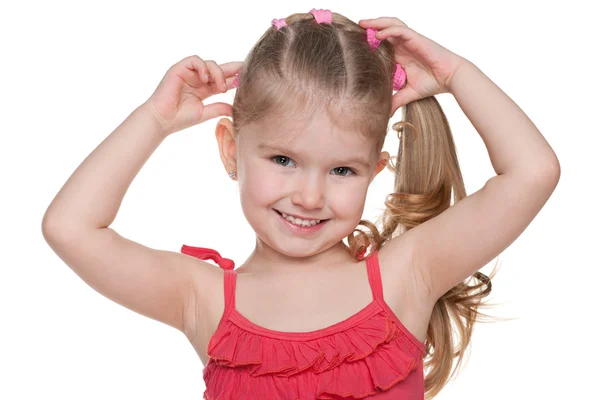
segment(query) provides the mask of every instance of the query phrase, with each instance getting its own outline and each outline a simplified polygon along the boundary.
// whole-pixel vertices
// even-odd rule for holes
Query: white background
[[[461,374],[444,388],[438,399],[596,399],[597,363],[598,271],[598,133],[598,27],[588,2],[459,1],[355,2],[215,2],[173,1],[21,2],[3,6],[0,28],[3,60],[0,64],[2,131],[0,157],[2,180],[2,248],[0,291],[0,399],[200,399],[204,390],[201,362],[182,332],[130,311],[95,292],[57,257],[41,236],[42,215],[58,191],[84,158],[153,92],[168,67],[192,54],[219,62],[241,61],[273,19],[316,8],[328,8],[355,20],[394,15],[419,32],[474,63],[526,112],[557,153],[562,169],[561,181],[550,200],[522,235],[500,257],[502,265],[489,300],[500,306],[483,312],[516,320],[476,325],[469,356]],[[222,167],[214,134],[217,118],[170,136],[159,147],[130,186],[112,228],[125,237],[154,248],[179,252],[182,244],[213,248],[240,264],[253,249],[254,236],[241,211],[236,185]],[[468,194],[477,191],[494,173],[483,142],[450,93],[438,96],[453,130]],[[373,220],[380,212],[385,194],[392,189],[392,173],[386,170],[373,183],[363,217]],[[233,90],[207,101],[233,101]],[[392,133],[385,149],[395,154],[397,140]],[[489,273],[496,259],[481,270]],[[389,126],[402,116],[399,109]]]

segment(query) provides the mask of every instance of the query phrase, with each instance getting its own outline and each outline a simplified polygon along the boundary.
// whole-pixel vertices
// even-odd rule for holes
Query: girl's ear
[[[380,154],[376,169],[372,178],[373,179],[380,172],[385,168],[390,158],[390,154],[388,152],[384,151],[380,153]]]
[[[231,121],[227,118],[222,118],[216,125],[215,135],[218,142],[220,156],[226,171],[228,175],[232,171],[237,172],[236,145],[234,129]]]
[[[371,184],[372,182],[376,176],[380,172],[385,168],[390,158],[390,154],[386,151],[382,151],[380,154],[375,171],[374,171],[370,181]]]

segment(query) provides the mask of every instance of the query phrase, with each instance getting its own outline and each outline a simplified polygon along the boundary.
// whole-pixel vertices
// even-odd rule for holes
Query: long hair
[[[332,13],[332,24],[317,24],[311,13],[297,13],[285,18],[287,26],[278,30],[272,25],[251,49],[243,64],[233,104],[232,121],[237,136],[245,126],[266,116],[295,113],[300,117],[317,109],[326,110],[335,124],[361,133],[376,140],[378,152],[382,149],[387,133],[392,104],[392,79],[395,68],[392,44],[383,40],[377,50],[372,50],[366,39],[366,30],[340,14]],[[360,260],[383,246],[391,239],[441,213],[466,196],[466,192],[450,127],[443,111],[434,96],[407,104],[404,108],[403,119],[392,126],[400,141],[397,157],[386,166],[395,173],[394,191],[385,199],[385,210],[377,224],[362,219],[358,227],[347,238],[347,249],[354,259]],[[482,313],[478,311],[483,299],[491,292],[491,279],[495,274],[495,269],[489,277],[480,272],[474,273],[475,284],[460,283],[441,297],[434,306],[425,341],[427,352],[424,368],[428,370],[425,380],[426,399],[430,399],[440,392],[459,367],[471,338],[474,323]],[[454,342],[452,321],[456,326],[457,338]],[[453,360],[458,357],[456,368],[452,372]]]

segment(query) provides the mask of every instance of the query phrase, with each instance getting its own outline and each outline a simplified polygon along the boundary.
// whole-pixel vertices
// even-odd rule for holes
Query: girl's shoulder
[[[232,260],[223,257],[214,249],[190,246],[183,244],[180,252],[188,257],[184,257],[190,264],[193,271],[191,283],[193,296],[188,301],[189,305],[186,318],[188,327],[184,333],[200,357],[202,362],[206,363],[208,358],[205,352],[210,337],[216,330],[225,306],[224,292],[225,282],[225,273],[229,271],[233,272],[234,264]],[[204,260],[213,260],[213,264]]]

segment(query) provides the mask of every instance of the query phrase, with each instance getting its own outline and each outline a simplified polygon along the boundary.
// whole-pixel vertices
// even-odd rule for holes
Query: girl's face
[[[326,113],[320,111],[307,121],[266,119],[245,128],[238,138],[236,147],[237,161],[237,172],[242,208],[245,216],[260,240],[271,249],[290,257],[308,257],[322,252],[337,244],[356,228],[362,216],[368,187],[373,178],[385,165],[389,156],[387,152],[377,153],[375,139],[369,139],[356,132],[344,131],[333,125]],[[299,217],[302,221],[294,219],[296,224],[287,221],[281,213]],[[321,220],[319,224],[313,225],[315,220]]]

